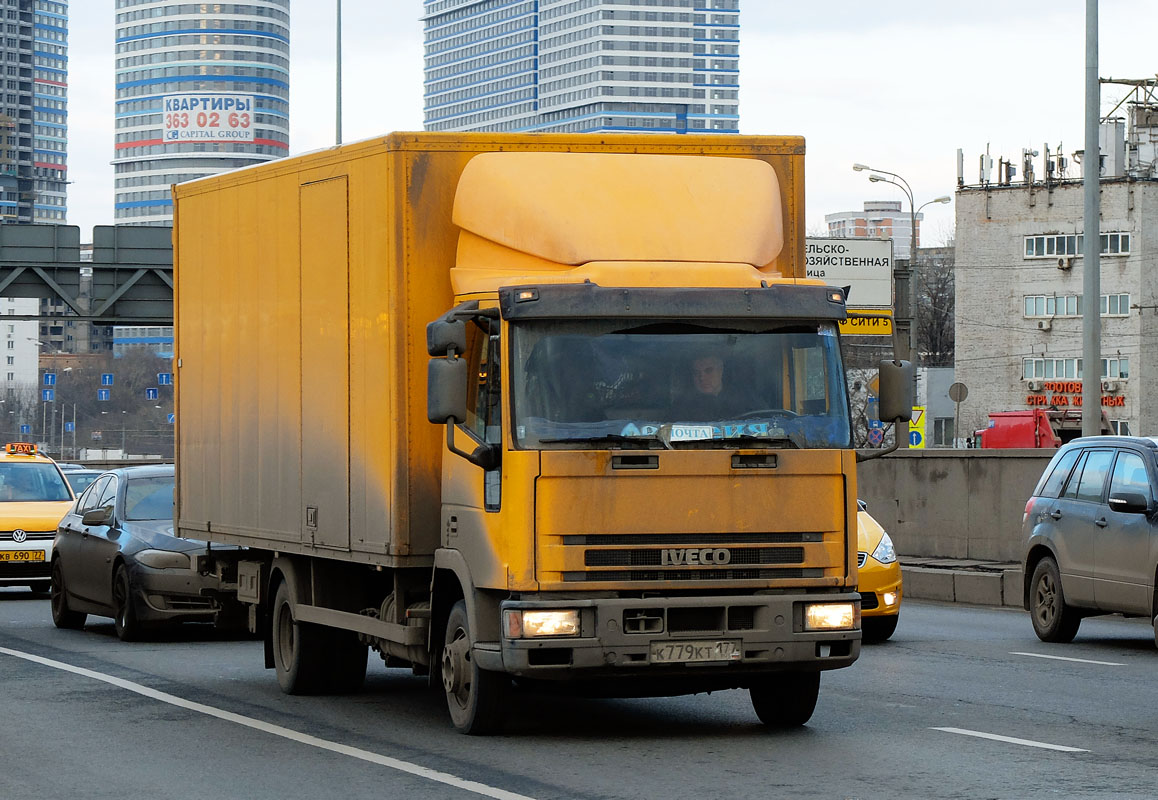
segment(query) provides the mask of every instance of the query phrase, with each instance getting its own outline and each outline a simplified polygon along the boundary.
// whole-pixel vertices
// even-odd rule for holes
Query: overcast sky
[[[905,0],[876,5],[858,0],[741,0],[741,133],[804,135],[807,145],[807,227],[810,233],[824,231],[824,214],[859,209],[866,200],[902,200],[901,191],[850,169],[854,161],[901,174],[912,184],[918,205],[956,189],[956,149],[964,148],[966,182],[976,182],[978,156],[989,146],[991,155],[1019,160],[1022,148],[1062,147],[1067,154],[1082,148],[1084,99],[1084,1],[973,0],[969,3]],[[344,42],[343,139],[352,141],[396,130],[422,129],[421,0],[343,0]],[[69,223],[82,227],[82,240],[90,240],[92,225],[113,223],[114,0],[73,0],[70,4]],[[291,12],[291,154],[326,147],[334,143],[334,0],[293,0]],[[1100,7],[1101,77],[1146,78],[1158,73],[1158,57],[1147,43],[1158,28],[1158,0],[1102,0]],[[953,205],[926,207],[923,245],[939,244],[953,229]],[[1108,112],[1127,90],[1104,85],[1101,106]]]

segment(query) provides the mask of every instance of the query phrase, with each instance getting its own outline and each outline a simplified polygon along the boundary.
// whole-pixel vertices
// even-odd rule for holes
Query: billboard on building
[[[254,142],[254,96],[242,94],[204,93],[182,93],[163,96],[164,127],[163,140],[167,143],[196,142]]]
[[[806,238],[806,255],[807,277],[822,280],[827,284],[847,289],[846,303],[850,309],[886,309],[892,307],[893,256],[891,240],[866,239]]]

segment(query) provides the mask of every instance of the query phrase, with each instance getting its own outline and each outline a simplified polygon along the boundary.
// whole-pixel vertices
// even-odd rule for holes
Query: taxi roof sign
[[[37,455],[37,447],[35,443],[25,442],[6,443],[6,452],[10,455]]]

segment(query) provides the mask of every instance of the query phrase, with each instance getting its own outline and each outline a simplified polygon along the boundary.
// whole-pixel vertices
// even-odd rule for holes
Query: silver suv
[[[1063,446],[1049,463],[1025,508],[1022,527],[1026,543],[1024,601],[1037,636],[1046,642],[1069,642],[1076,636],[1082,617],[1108,613],[1148,617],[1154,624],[1158,643],[1158,600],[1155,587],[1158,570],[1158,491],[1158,438],[1102,436],[1076,439]]]

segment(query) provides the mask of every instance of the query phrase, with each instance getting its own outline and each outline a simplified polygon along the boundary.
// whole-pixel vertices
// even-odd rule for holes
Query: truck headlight
[[[179,552],[150,549],[146,549],[137,553],[134,558],[145,566],[157,569],[189,569],[191,564],[190,558],[187,554]]]
[[[580,635],[579,610],[505,610],[505,629],[507,638],[575,637]]]
[[[872,557],[879,562],[883,564],[890,564],[897,561],[896,552],[890,537],[887,533],[884,533],[880,542],[873,552]]]
[[[804,630],[809,631],[817,631],[851,629],[855,628],[859,617],[857,605],[848,601],[840,603],[813,603],[804,605]]]

